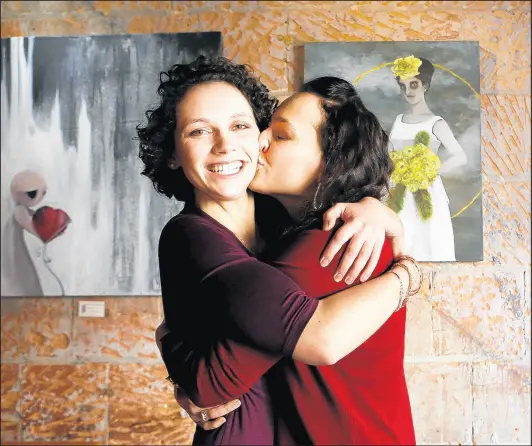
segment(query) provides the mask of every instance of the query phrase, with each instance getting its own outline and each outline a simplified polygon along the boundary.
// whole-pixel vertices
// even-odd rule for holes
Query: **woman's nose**
[[[234,144],[229,136],[225,134],[219,134],[216,139],[215,143],[213,147],[213,152],[217,154],[224,154],[229,153],[235,150]]]

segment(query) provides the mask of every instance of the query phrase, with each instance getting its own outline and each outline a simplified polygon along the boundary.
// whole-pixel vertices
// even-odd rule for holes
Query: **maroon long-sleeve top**
[[[228,415],[226,423],[214,432],[197,429],[194,444],[274,444],[274,421],[270,399],[263,374],[282,357],[291,357],[300,335],[317,307],[317,301],[308,297],[294,281],[273,267],[257,260],[241,243],[232,232],[199,209],[188,206],[166,225],[162,232],[159,243],[159,260],[164,314],[170,333],[161,339],[163,359],[170,375],[185,391],[191,400],[201,407],[208,407],[238,397],[243,403],[238,410]],[[234,372],[246,367],[246,373]]]
[[[243,406],[227,416],[227,422],[217,431],[196,430],[195,444],[414,444],[415,440],[403,366],[404,349],[405,309],[396,313],[362,345],[335,365],[315,367],[291,360],[293,350],[319,299],[344,288],[344,284],[331,280],[340,256],[325,269],[317,262],[331,234],[316,230],[305,231],[295,238],[271,266],[260,262],[247,251],[232,232],[198,209],[188,208],[167,225],[162,235],[159,250],[165,317],[172,333],[163,338],[163,358],[170,374],[196,404],[202,407],[216,405],[234,398],[240,398]],[[392,260],[391,247],[386,243],[374,275],[384,272]]]

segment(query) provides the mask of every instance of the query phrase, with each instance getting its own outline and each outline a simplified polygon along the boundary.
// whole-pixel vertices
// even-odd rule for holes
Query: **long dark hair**
[[[154,187],[159,193],[187,202],[193,201],[194,197],[193,187],[185,176],[182,167],[174,171],[168,167],[168,161],[173,155],[175,148],[175,131],[177,119],[176,111],[180,102],[191,88],[201,83],[217,81],[227,83],[237,88],[247,99],[253,111],[256,122],[261,131],[268,127],[273,112],[277,106],[278,100],[271,96],[268,88],[253,75],[251,70],[248,66],[235,63],[223,57],[209,58],[200,55],[196,60],[189,64],[175,64],[169,70],[160,73],[160,84],[157,91],[161,101],[157,107],[146,112],[147,123],[136,127],[139,143],[139,158],[143,161],[144,167],[141,173],[151,179]]]
[[[299,91],[315,94],[321,98],[323,118],[320,130],[321,135],[321,148],[324,160],[324,166],[316,196],[312,202],[306,204],[298,229],[321,226],[323,213],[334,204],[339,202],[352,203],[357,202],[366,197],[382,198],[388,190],[389,178],[394,167],[388,152],[388,137],[376,116],[366,108],[353,85],[348,81],[335,77],[320,77],[304,84]]]

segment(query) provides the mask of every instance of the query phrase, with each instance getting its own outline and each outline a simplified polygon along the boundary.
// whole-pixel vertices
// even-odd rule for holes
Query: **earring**
[[[176,165],[174,163],[170,163],[169,166],[169,167],[171,170],[175,170],[176,169]]]
[[[312,205],[315,210],[318,210],[319,207],[321,207],[321,203],[318,204],[317,201],[318,194],[321,187],[321,183],[320,181],[317,188],[313,199],[313,203]]]

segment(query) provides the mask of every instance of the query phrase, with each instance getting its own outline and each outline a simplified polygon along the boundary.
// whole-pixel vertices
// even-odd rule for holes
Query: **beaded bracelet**
[[[399,302],[394,312],[396,312],[403,308],[406,302],[406,294],[402,280],[399,275],[395,271],[391,270],[387,271],[393,274],[398,278],[400,285],[400,297]]]

